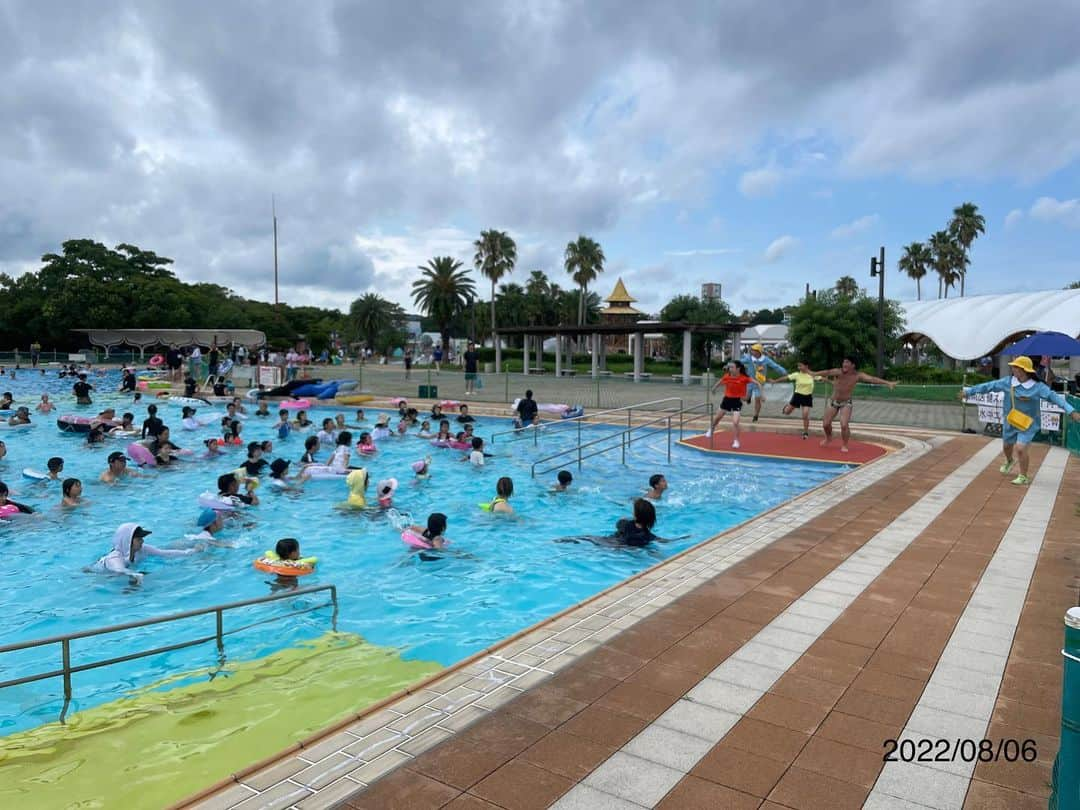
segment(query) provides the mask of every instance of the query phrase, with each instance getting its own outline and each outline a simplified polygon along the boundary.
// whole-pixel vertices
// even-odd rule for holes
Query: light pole
[[[881,377],[884,372],[884,309],[885,299],[884,294],[885,278],[885,248],[881,245],[879,256],[870,258],[870,276],[879,278],[879,286],[877,320],[877,343],[876,376]]]

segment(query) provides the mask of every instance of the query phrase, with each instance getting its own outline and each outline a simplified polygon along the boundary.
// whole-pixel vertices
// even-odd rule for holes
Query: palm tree
[[[852,276],[842,276],[836,283],[835,288],[837,293],[840,297],[849,299],[854,298],[858,295],[859,290],[857,281]]]
[[[541,271],[532,271],[525,287],[527,317],[529,325],[540,325],[545,324],[547,320],[546,316],[550,308],[551,286],[545,274]]]
[[[476,294],[473,280],[461,269],[463,263],[447,255],[429,260],[426,266],[418,267],[422,272],[421,278],[412,284],[412,295],[415,302],[438,326],[444,348],[449,349],[449,327],[454,318],[462,314],[469,303],[475,299]]]
[[[579,235],[578,239],[567,244],[564,260],[566,270],[579,287],[580,293],[578,300],[578,325],[583,326],[586,321],[586,313],[585,309],[588,285],[597,278],[598,274],[603,271],[605,257],[601,247],[596,241],[583,235]]]
[[[374,293],[368,293],[352,302],[349,312],[349,320],[357,336],[368,346],[375,348],[379,346],[381,336],[392,330],[400,329],[404,321],[404,312],[398,304],[389,301]]]
[[[932,264],[939,277],[939,298],[944,290],[944,297],[948,298],[948,290],[950,286],[954,286],[960,277],[960,270],[963,266],[964,257],[960,248],[947,231],[941,230],[934,233],[929,239],[929,250],[932,256]]]
[[[494,332],[496,326],[495,303],[495,288],[498,281],[512,272],[517,258],[515,241],[503,231],[491,229],[482,232],[480,238],[474,242],[475,253],[473,266],[491,281],[491,322],[493,345],[497,339]]]
[[[949,224],[949,232],[962,251],[964,260],[960,269],[960,295],[964,296],[964,285],[971,246],[976,238],[981,234],[985,233],[985,219],[978,211],[978,207],[974,203],[966,202],[953,209],[953,217]]]
[[[917,300],[921,300],[921,278],[925,277],[929,268],[933,263],[933,255],[922,242],[914,242],[904,248],[904,252],[898,263],[898,269],[916,282],[917,288]]]

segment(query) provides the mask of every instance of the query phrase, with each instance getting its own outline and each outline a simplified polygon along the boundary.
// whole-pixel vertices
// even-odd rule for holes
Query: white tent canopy
[[[908,340],[926,337],[938,346],[945,355],[960,360],[971,360],[1000,351],[1002,347],[1029,332],[1040,331],[1056,331],[1080,338],[1080,290],[1051,290],[1006,294],[977,296],[899,303],[905,320],[902,338]]]
[[[262,331],[246,329],[76,329],[72,331],[85,333],[91,345],[109,349],[123,345],[135,346],[142,352],[148,348],[161,345],[167,346],[174,344],[180,347],[195,345],[207,347],[215,344],[220,347],[226,347],[234,344],[244,346],[249,349],[258,348],[266,344],[266,336]]]

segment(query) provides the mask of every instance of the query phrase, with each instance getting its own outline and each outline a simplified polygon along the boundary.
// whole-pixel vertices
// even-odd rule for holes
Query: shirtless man
[[[115,484],[125,477],[142,477],[142,474],[137,471],[126,468],[127,458],[122,452],[117,451],[112,453],[108,456],[108,468],[100,475],[99,480],[104,483]]]
[[[850,422],[853,404],[853,394],[855,386],[858,382],[886,385],[892,390],[896,384],[859,371],[855,360],[850,356],[844,356],[841,367],[810,373],[827,378],[833,385],[832,395],[825,409],[822,425],[825,437],[820,443],[823,447],[828,446],[832,439],[832,421],[838,414],[840,419],[842,444],[841,452],[849,452],[848,445],[850,437]]]

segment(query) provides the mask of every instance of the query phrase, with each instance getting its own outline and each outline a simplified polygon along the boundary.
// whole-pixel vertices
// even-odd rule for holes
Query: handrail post
[[[224,654],[223,627],[223,612],[220,608],[215,611],[216,617],[216,641],[219,654]]]
[[[332,621],[332,629],[335,633],[337,630],[337,622],[339,607],[336,585],[331,584],[330,589],[333,606]]]
[[[71,701],[72,695],[70,649],[70,639],[65,639],[61,641],[62,651],[63,681],[63,688],[65,701]]]
[[[667,460],[670,465],[671,462],[671,429],[672,427],[670,414],[667,420]]]
[[[625,467],[626,461],[626,440],[627,434],[623,433],[621,437],[621,445],[622,463]]]

